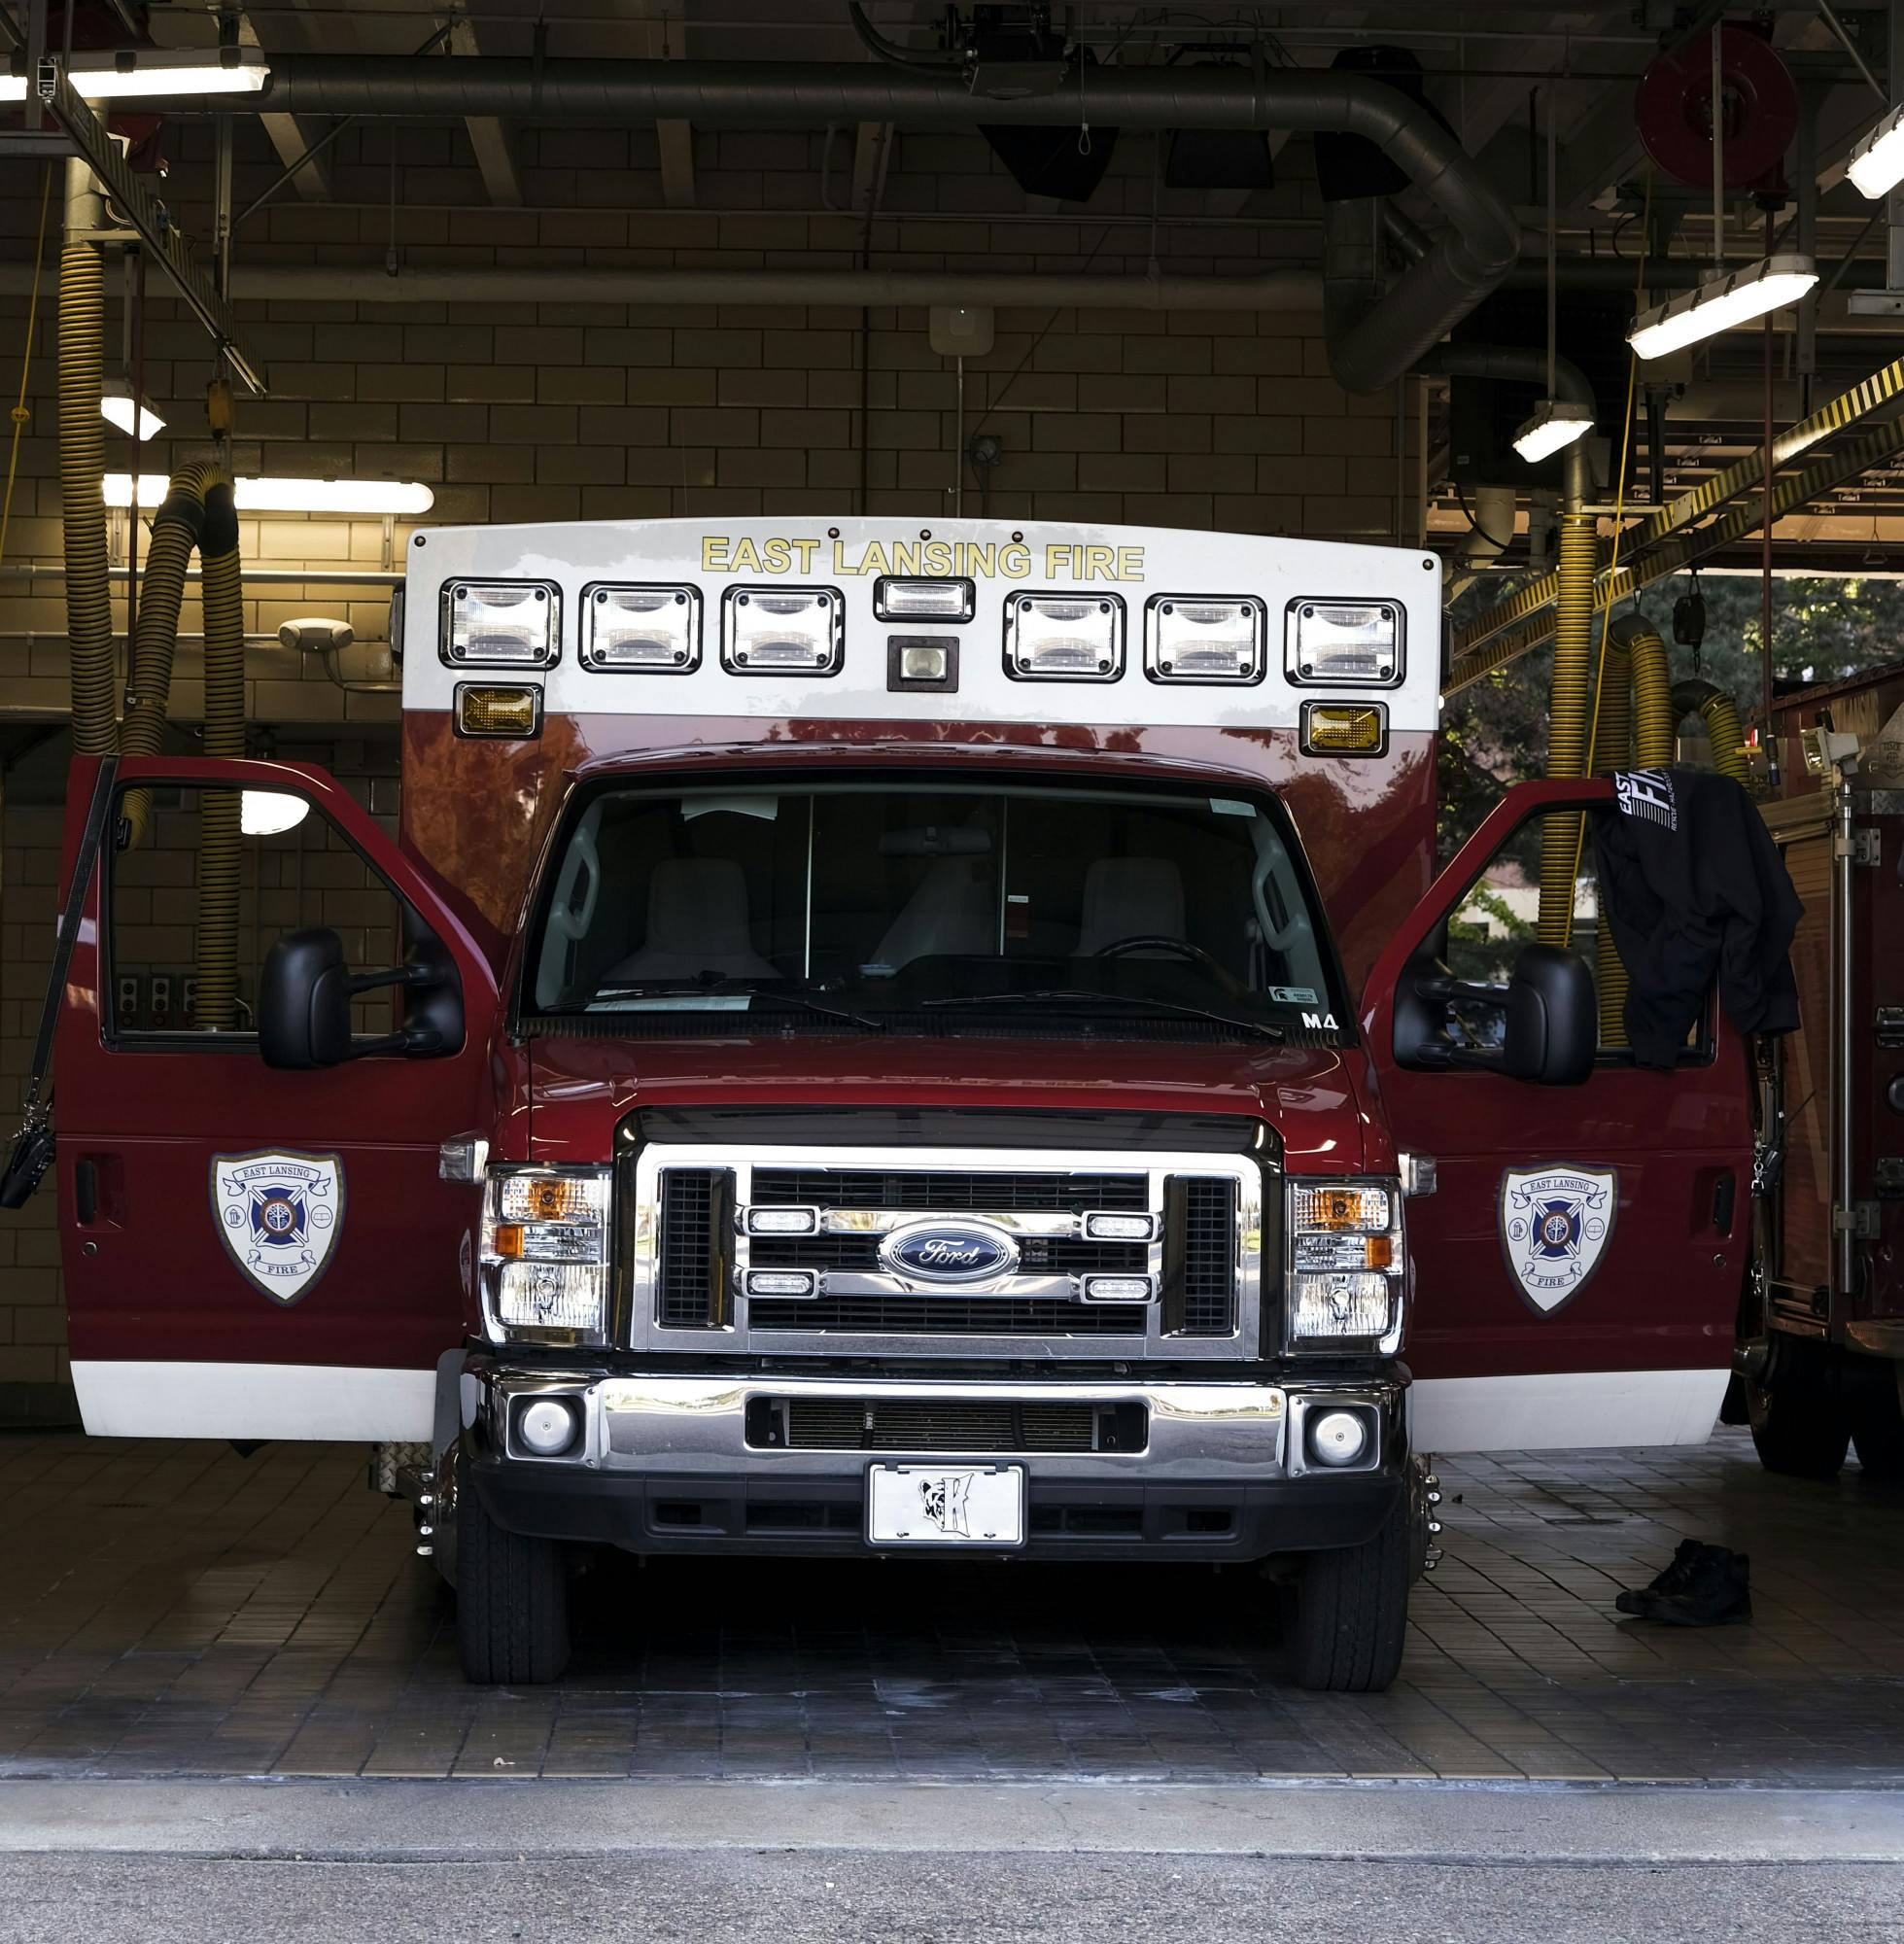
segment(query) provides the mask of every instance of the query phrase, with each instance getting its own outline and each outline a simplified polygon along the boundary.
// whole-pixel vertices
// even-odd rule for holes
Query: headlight
[[[1288,1341],[1292,1349],[1331,1347],[1353,1339],[1388,1351],[1399,1348],[1405,1262],[1400,1184],[1393,1181],[1291,1180],[1286,1184],[1288,1301]]]
[[[486,1173],[479,1267],[486,1313],[497,1332],[549,1332],[598,1341],[606,1335],[609,1273],[610,1173],[606,1168],[547,1168],[492,1166]]]

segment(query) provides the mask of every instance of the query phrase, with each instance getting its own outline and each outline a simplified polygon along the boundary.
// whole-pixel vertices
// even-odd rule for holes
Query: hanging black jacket
[[[1601,913],[1631,981],[1624,1015],[1628,1039],[1640,1065],[1669,1069],[1684,1046],[1715,976],[1727,1019],[1742,1034],[1789,1032],[1799,1024],[1796,991],[1787,955],[1802,908],[1780,852],[1746,789],[1714,772],[1673,767],[1616,774],[1617,808],[1593,815]]]

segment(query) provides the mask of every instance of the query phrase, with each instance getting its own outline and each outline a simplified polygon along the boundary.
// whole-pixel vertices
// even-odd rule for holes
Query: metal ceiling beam
[[[41,62],[34,90],[41,104],[70,138],[122,216],[140,237],[152,261],[168,277],[194,317],[205,327],[240,380],[256,395],[264,396],[268,388],[264,364],[242,344],[234,318],[213,281],[195,261],[165,209],[128,166],[123,152],[66,79],[56,59],[49,58]]]
[[[520,207],[524,201],[517,143],[513,127],[497,116],[472,116],[466,118],[466,129],[490,201],[498,206]],[[452,25],[448,43],[452,57],[472,57],[481,54],[477,25],[466,17]]]

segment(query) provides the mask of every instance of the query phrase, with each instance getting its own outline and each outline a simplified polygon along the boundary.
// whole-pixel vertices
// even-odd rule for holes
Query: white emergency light
[[[1335,600],[1299,600],[1290,603],[1285,619],[1285,673],[1290,681],[1307,684],[1352,684],[1392,685],[1401,679],[1403,663],[1403,624],[1402,608],[1395,603]]]
[[[684,585],[608,584],[583,590],[580,660],[584,668],[606,672],[690,673],[699,665],[701,646],[701,597],[698,588]]]
[[[1197,683],[1246,684],[1262,679],[1266,614],[1265,603],[1254,596],[1223,598],[1160,594],[1147,603],[1145,616],[1145,671],[1153,679]]]
[[[801,673],[829,677],[843,665],[844,612],[840,593],[829,588],[730,587],[723,595],[721,659],[729,673]]]
[[[971,578],[947,578],[929,579],[883,576],[876,581],[874,595],[874,615],[881,620],[919,618],[953,623],[970,622],[975,611],[975,584]]]
[[[1005,658],[1007,673],[1018,680],[1115,681],[1123,675],[1125,609],[1121,598],[1106,595],[1016,593],[1007,600],[1005,613]]]
[[[442,657],[455,666],[508,668],[543,668],[554,664],[559,652],[560,591],[553,582],[452,582],[444,588]]]

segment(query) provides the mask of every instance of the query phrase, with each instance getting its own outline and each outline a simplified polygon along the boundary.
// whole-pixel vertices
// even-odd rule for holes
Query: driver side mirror
[[[1593,1071],[1600,1033],[1593,975],[1579,955],[1561,948],[1537,943],[1526,946],[1515,959],[1506,989],[1503,1068],[1511,1077],[1548,1086],[1581,1085]]]
[[[311,927],[284,933],[270,948],[261,970],[258,994],[257,1021],[260,1053],[266,1066],[287,1070],[312,1070],[335,1066],[356,1058],[378,1054],[425,1055],[443,1051],[444,1035],[433,1025],[417,1026],[382,1037],[358,1039],[353,1032],[352,1002],[361,993],[389,986],[417,987],[437,983],[437,974],[423,964],[355,975],[348,968],[340,936],[329,927]]]

